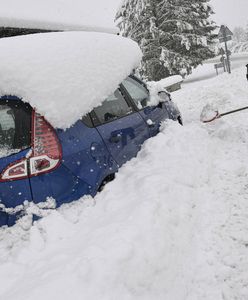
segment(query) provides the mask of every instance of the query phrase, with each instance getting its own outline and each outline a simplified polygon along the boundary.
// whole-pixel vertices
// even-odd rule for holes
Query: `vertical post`
[[[216,74],[218,77],[218,70],[217,65],[215,65]]]
[[[222,55],[222,60],[224,72],[226,72],[226,68],[225,59],[224,55]]]
[[[231,70],[230,61],[227,45],[227,41],[226,30],[226,26],[224,26],[223,34],[225,46],[225,49],[227,61],[227,70],[229,74],[231,74]]]
[[[221,54],[221,59],[220,60],[223,66],[223,69],[225,73],[226,71],[226,66],[224,54]],[[224,50],[223,49],[223,51],[224,51]]]

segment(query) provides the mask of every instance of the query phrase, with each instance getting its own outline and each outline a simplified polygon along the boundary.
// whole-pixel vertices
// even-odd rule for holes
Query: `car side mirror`
[[[158,102],[160,103],[156,106],[161,109],[163,108],[163,102]]]
[[[164,102],[171,101],[171,99],[170,95],[167,91],[163,90],[161,91],[160,92],[159,90],[158,95],[161,100],[160,102]]]

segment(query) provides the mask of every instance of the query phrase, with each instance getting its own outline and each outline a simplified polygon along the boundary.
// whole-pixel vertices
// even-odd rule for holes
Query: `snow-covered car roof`
[[[77,120],[99,104],[118,87],[122,80],[130,74],[138,65],[142,56],[140,49],[134,41],[120,36],[106,33],[80,32],[60,32],[56,33],[44,33],[0,39],[0,96],[7,95],[15,95],[30,103],[40,113],[56,128],[66,128],[70,126]]]
[[[1,0],[0,13],[0,27],[15,27],[39,29],[54,30],[77,30],[116,33],[117,29],[114,24],[115,12],[118,6],[118,0],[105,0],[103,1],[95,0],[36,0]]]

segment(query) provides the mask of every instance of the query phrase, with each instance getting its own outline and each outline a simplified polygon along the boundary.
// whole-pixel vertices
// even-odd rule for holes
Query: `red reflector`
[[[9,176],[17,176],[24,175],[25,173],[25,165],[23,162],[22,164],[15,166],[9,169]]]
[[[35,164],[34,162],[36,170],[40,170],[39,171],[46,169],[50,167],[50,162],[46,159],[39,159],[35,160]]]

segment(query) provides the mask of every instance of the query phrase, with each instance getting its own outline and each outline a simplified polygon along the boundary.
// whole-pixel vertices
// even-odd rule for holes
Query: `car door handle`
[[[158,107],[156,106],[148,106],[144,108],[144,112],[147,116],[148,115]]]
[[[121,135],[114,135],[110,137],[109,141],[112,143],[119,143],[117,142],[121,141]]]
[[[152,128],[155,127],[156,123],[155,125],[155,121],[154,123],[151,119],[147,119],[146,124],[147,122],[148,127]]]

